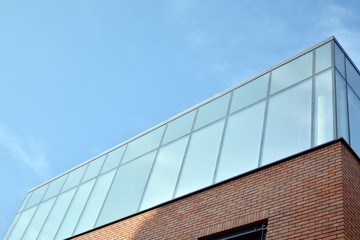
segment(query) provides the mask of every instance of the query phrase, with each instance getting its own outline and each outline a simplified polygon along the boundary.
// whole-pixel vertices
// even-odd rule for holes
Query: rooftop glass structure
[[[29,191],[6,233],[2,239],[62,239],[76,235],[156,206],[266,165],[338,138],[344,138],[358,155],[360,155],[360,73],[334,37],[332,37],[239,85],[209,99],[131,139],[105,152],[59,176]]]

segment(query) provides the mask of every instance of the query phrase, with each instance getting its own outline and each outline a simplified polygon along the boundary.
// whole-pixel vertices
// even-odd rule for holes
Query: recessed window
[[[238,228],[223,232],[224,233],[217,233],[207,237],[199,238],[202,240],[266,240],[267,227],[267,223],[257,223],[259,224],[252,225],[245,227]]]

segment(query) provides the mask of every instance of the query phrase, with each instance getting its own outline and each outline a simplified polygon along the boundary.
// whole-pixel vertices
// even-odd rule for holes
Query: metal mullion
[[[118,167],[120,167],[122,164],[123,159],[127,150],[129,144],[128,142],[125,146],[125,148],[120,160]]]
[[[259,151],[258,166],[259,167],[261,166],[263,158],[263,152],[265,137],[266,127],[268,112],[270,98],[270,94],[272,78],[272,71],[270,71],[269,74],[268,81],[268,85],[267,92],[265,100],[265,105],[263,121],[262,128],[261,139]]]
[[[316,59],[316,51],[315,49],[312,53],[312,79],[311,100],[311,119],[310,146],[313,147],[315,146],[315,134],[318,134],[316,133],[315,132],[315,108],[317,108],[316,104],[315,106],[316,96],[316,88],[315,77]],[[317,131],[318,129],[319,125],[318,127],[317,125]],[[317,111],[319,110],[318,108]]]
[[[173,199],[175,198],[178,187],[182,172],[183,172],[184,162],[185,162],[191,140],[193,133],[193,132],[197,118],[199,110],[199,108],[197,108],[195,114],[193,122],[189,136],[187,144],[185,150],[183,158],[176,182],[173,193],[172,198]]]
[[[336,76],[335,61],[335,42],[333,41],[331,41],[331,69],[332,73],[333,91],[333,113],[334,123],[333,130],[334,132],[333,137],[338,138],[339,138],[338,119],[338,114],[337,101],[338,103],[337,94],[337,86],[336,82],[337,82]],[[346,97],[348,96],[345,93]],[[347,103],[347,98],[346,101]]]
[[[227,126],[230,113],[231,106],[232,102],[233,96],[234,91],[231,91],[227,108],[226,116],[225,117],[225,121],[223,127],[222,135],[221,137],[220,144],[216,161],[214,173],[213,174],[212,185],[215,183],[218,172],[218,168],[220,163],[220,157],[222,152],[224,140],[226,135],[227,130]]]
[[[139,212],[142,204],[145,193],[149,183],[149,181],[152,175],[154,167],[156,163],[158,154],[160,149],[162,145],[163,140],[165,135],[168,124],[166,124],[160,141],[159,146],[156,151],[152,165],[150,170],[149,175],[147,178],[146,183],[144,187],[144,189],[141,195],[140,201],[136,212]]]

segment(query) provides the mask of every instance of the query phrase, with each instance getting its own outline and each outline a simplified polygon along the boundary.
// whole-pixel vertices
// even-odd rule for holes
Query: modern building
[[[360,239],[360,107],[360,72],[333,36],[326,40],[263,72],[253,78],[207,100],[172,118],[29,191],[3,239],[62,239],[66,238],[83,239],[239,239],[258,240],[271,239]]]

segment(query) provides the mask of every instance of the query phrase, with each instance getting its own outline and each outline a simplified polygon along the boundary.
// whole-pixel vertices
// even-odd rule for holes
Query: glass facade
[[[302,53],[246,82],[212,98],[167,121],[36,188],[29,191],[3,239],[62,239],[73,236],[131,215],[250,171],[338,138],[344,138],[360,156],[360,73],[334,38],[330,38]]]

